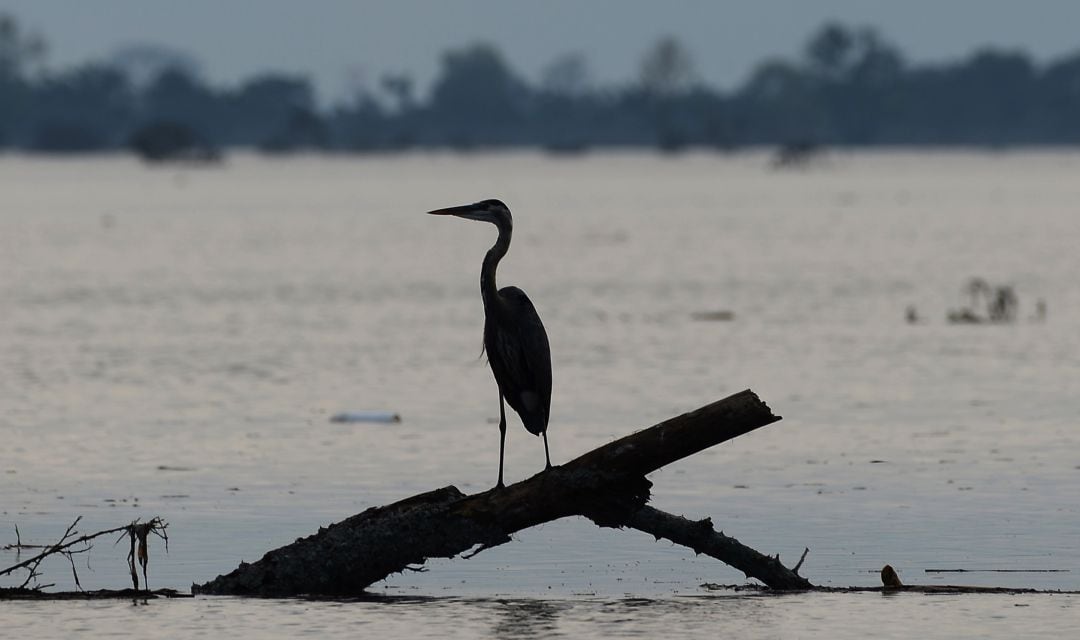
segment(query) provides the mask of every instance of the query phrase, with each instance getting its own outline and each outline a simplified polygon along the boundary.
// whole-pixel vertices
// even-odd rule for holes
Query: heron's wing
[[[538,314],[525,294],[515,287],[508,287],[500,291],[506,306],[506,322],[493,346],[499,354],[488,353],[507,402],[520,414],[530,432],[539,433],[546,427],[550,404],[552,380],[549,344],[546,331]]]
[[[522,313],[519,319],[521,330],[519,334],[525,367],[529,372],[546,415],[549,404],[552,382],[550,348],[546,331],[538,314],[530,303],[526,312]]]

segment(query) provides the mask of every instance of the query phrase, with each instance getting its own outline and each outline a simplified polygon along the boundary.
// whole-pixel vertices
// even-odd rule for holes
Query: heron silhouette
[[[499,262],[508,253],[514,224],[510,211],[504,203],[496,199],[488,199],[473,204],[439,209],[427,212],[436,215],[450,215],[494,224],[498,230],[498,238],[483,260],[480,278],[480,286],[485,315],[484,348],[499,390],[500,404],[500,452],[497,488],[502,488],[506,432],[505,400],[518,414],[526,430],[544,439],[546,470],[551,467],[547,438],[552,380],[549,341],[538,313],[524,291],[514,286],[497,288],[496,273]]]

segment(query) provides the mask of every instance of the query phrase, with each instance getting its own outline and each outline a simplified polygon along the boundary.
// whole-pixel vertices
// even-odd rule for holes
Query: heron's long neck
[[[499,233],[497,241],[485,256],[482,266],[480,281],[481,292],[485,307],[496,305],[498,301],[498,287],[496,281],[496,270],[500,261],[506,254],[510,245],[512,233],[512,227],[504,224],[498,224]]]

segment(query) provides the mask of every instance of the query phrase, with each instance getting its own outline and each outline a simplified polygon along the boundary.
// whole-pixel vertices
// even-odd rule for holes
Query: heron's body
[[[449,215],[494,223],[500,232],[496,243],[486,254],[481,270],[480,285],[485,315],[484,346],[500,394],[500,458],[498,487],[503,486],[503,463],[506,427],[504,400],[516,411],[529,432],[544,438],[546,465],[551,466],[546,435],[549,417],[552,380],[549,343],[543,324],[531,301],[521,289],[512,286],[499,289],[496,283],[496,268],[509,249],[512,233],[512,218],[508,208],[499,200],[485,200],[476,204],[437,210],[429,213]]]
[[[539,315],[524,292],[516,287],[506,287],[498,291],[498,300],[493,303],[485,302],[484,344],[490,365],[502,396],[519,415],[525,428],[535,436],[546,433],[549,415],[552,378],[548,340]],[[492,319],[492,315],[499,315],[499,319]]]

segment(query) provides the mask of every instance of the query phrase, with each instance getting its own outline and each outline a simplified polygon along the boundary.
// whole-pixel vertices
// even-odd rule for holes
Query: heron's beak
[[[435,209],[428,213],[434,216],[459,216],[462,214],[469,214],[475,207],[470,204],[464,204],[460,206],[450,206],[440,209]]]
[[[450,215],[461,216],[477,212],[478,208],[473,204],[465,205],[443,208],[430,211],[427,213],[434,215]]]

